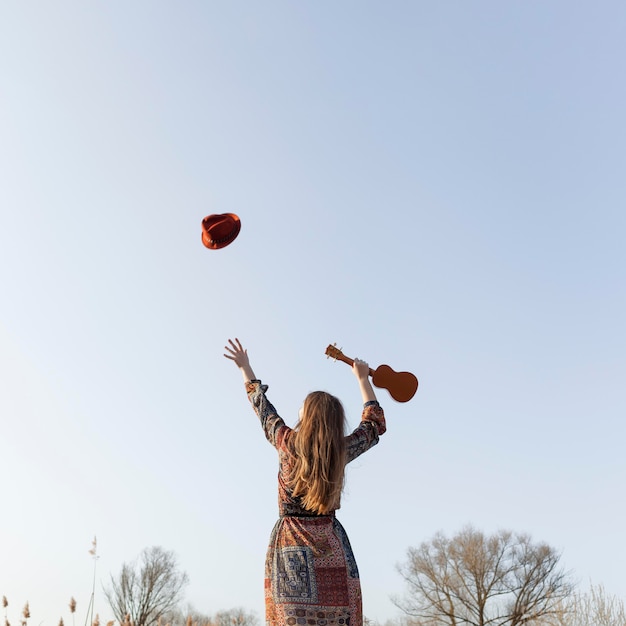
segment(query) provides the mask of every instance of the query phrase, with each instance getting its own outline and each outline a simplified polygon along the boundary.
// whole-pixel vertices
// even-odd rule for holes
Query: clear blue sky
[[[277,409],[292,425],[305,394],[319,387],[342,397],[352,426],[360,417],[360,396],[348,366],[325,359],[324,348],[335,340],[346,354],[417,374],[421,387],[412,402],[399,404],[380,391],[389,429],[379,446],[350,467],[340,518],[349,533],[361,572],[366,616],[381,621],[398,616],[389,596],[405,589],[395,569],[410,546],[470,523],[489,533],[501,528],[524,532],[562,551],[562,563],[583,585],[602,583],[610,594],[623,594],[626,379],[626,124],[626,4],[619,2],[525,1],[373,2],[9,1],[0,6],[0,591],[10,600],[9,620],[30,600],[33,624],[56,625],[76,596],[81,625],[92,588],[91,538],[98,537],[96,610],[103,621],[111,617],[100,590],[110,574],[151,544],[173,550],[191,579],[186,599],[206,614],[239,606],[263,616],[263,562],[269,533],[276,519],[276,458],[247,403],[238,371],[222,354],[227,337],[240,336]],[[201,218],[232,211],[242,218],[241,236],[229,247],[216,253],[200,245]]]

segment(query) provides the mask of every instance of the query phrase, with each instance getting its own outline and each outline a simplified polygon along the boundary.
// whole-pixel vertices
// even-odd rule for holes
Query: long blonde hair
[[[309,394],[305,399],[299,421],[295,429],[293,440],[294,464],[287,481],[294,497],[299,497],[305,509],[321,515],[327,514],[339,508],[344,481],[345,455],[345,415],[343,407],[339,399],[323,391],[317,391]]]

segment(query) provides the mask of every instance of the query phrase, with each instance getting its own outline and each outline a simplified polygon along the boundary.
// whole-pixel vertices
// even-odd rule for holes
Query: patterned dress
[[[248,397],[260,421],[268,441],[277,449],[279,457],[278,489],[279,519],[272,530],[265,563],[265,589],[266,621],[268,626],[362,626],[362,597],[358,570],[347,534],[333,512],[327,515],[317,515],[303,508],[298,498],[292,496],[285,480],[294,459],[290,444],[294,431],[286,425],[266,396],[267,386],[257,379],[245,384]],[[360,424],[346,439],[346,461],[350,462],[375,445],[386,429],[384,412],[376,401],[365,403]]]

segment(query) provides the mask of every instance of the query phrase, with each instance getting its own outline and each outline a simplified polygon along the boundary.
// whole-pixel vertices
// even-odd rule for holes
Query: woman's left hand
[[[235,363],[240,369],[249,365],[249,360],[246,348],[245,350],[237,337],[234,343],[230,338],[228,341],[231,346],[225,346],[225,350],[227,350],[229,354],[224,354],[225,357],[235,362]]]
[[[228,341],[231,346],[225,346],[225,350],[229,353],[224,355],[225,357],[233,361],[241,371],[245,382],[255,379],[255,375],[251,367],[246,348],[245,350],[237,337],[234,343],[230,338]]]

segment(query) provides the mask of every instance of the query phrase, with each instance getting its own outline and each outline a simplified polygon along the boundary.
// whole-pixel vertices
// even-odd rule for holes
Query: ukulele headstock
[[[345,356],[340,349],[336,347],[336,343],[328,346],[325,352],[326,356],[335,360],[340,359]]]

